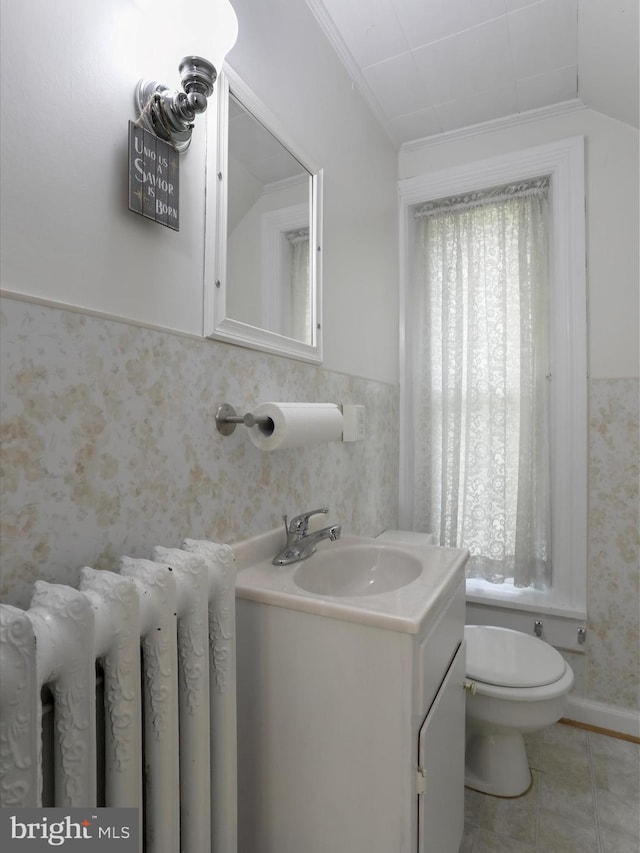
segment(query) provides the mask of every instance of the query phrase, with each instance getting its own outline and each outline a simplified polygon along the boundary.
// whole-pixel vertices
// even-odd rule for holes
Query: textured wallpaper
[[[639,487],[640,473],[639,420],[639,384],[637,379],[598,379],[590,382],[589,461],[589,520],[588,624],[585,693],[591,700],[636,710],[640,708],[640,642]]]
[[[176,546],[186,537],[230,543],[281,524],[281,516],[329,504],[332,520],[343,522],[345,532],[370,536],[397,524],[398,466],[398,388],[235,347],[143,328],[12,299],[1,300],[2,530],[0,600],[27,607],[33,581],[39,577],[75,585],[80,567],[112,568],[121,555],[149,556],[153,545]],[[638,524],[639,394],[637,379],[599,379],[590,382],[588,635],[584,655],[571,656],[579,678],[579,694],[598,702],[636,710],[640,707],[640,621]],[[348,445],[339,442],[266,453],[252,446],[243,426],[226,438],[215,430],[214,415],[219,402],[229,402],[241,413],[266,400],[357,403],[366,405],[367,439]]]
[[[177,547],[184,537],[231,543],[282,524],[281,516],[329,505],[331,521],[342,522],[344,532],[371,536],[397,524],[398,464],[398,388],[323,370],[317,367],[224,344],[157,331],[8,298],[1,300],[2,530],[0,601],[27,607],[33,581],[39,577],[75,585],[80,567],[112,568],[121,555],[149,557],[153,545]],[[254,447],[242,425],[228,438],[218,434],[214,419],[218,403],[229,402],[241,413],[269,400],[365,404],[367,440],[355,443],[335,442],[267,453]]]

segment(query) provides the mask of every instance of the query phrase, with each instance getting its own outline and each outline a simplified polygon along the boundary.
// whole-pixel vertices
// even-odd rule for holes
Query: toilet
[[[480,792],[502,797],[519,797],[529,790],[532,781],[523,735],[554,724],[564,715],[568,696],[574,681],[573,671],[558,651],[541,639],[515,630],[493,626],[466,625],[464,631],[466,650],[466,718],[465,785]],[[377,537],[384,540],[424,545],[433,544],[433,534],[387,529]]]
[[[542,640],[515,630],[491,626],[467,625],[465,629],[467,664],[465,786],[481,792],[502,797],[516,797],[528,792],[532,779],[527,758],[523,735],[551,725],[564,715],[568,694],[574,682],[573,671],[557,650]]]

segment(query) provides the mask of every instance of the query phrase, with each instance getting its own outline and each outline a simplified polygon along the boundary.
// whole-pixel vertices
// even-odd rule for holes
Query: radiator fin
[[[235,566],[231,548],[207,541],[185,540],[182,549],[154,548],[151,559],[122,557],[118,572],[97,571],[87,566],[81,570],[78,589],[37,581],[28,611],[0,603],[0,676],[3,688],[0,697],[0,806],[41,806],[43,785],[42,692],[53,696],[53,745],[44,754],[46,776],[53,765],[53,806],[96,806],[98,789],[105,806],[137,806],[141,817],[140,850],[149,853],[233,853],[237,850],[235,650]],[[96,661],[103,673],[104,708],[96,715]],[[104,747],[104,762],[96,761],[96,717]],[[97,763],[105,765],[97,779]]]

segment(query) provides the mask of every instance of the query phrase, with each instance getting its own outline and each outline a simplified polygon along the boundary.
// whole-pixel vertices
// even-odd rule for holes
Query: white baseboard
[[[640,713],[634,711],[600,703],[576,696],[569,695],[566,713],[564,718],[580,723],[598,727],[622,734],[640,738]]]

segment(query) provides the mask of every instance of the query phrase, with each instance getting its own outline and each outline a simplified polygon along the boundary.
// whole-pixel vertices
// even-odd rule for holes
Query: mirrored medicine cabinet
[[[311,163],[254,94],[230,68],[220,74],[216,82],[217,109],[208,129],[208,138],[217,142],[208,145],[207,168],[207,232],[205,242],[205,336],[311,362],[322,362],[322,301],[321,260],[322,170]]]

